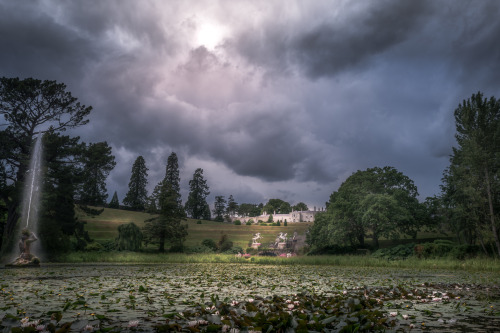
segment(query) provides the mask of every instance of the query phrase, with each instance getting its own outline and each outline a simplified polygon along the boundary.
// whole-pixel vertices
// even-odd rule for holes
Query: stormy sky
[[[109,200],[116,189],[121,202],[126,193],[133,162],[140,154],[145,158],[149,171],[149,191],[163,178],[167,157],[174,151],[179,157],[183,200],[187,198],[188,184],[196,168],[203,168],[211,192],[209,204],[215,195],[233,196],[238,203],[264,203],[271,198],[280,198],[293,204],[302,201],[311,206],[323,207],[329,196],[353,172],[376,166],[393,166],[414,180],[422,199],[438,193],[442,175],[455,142],[453,112],[461,101],[480,90],[487,97],[500,97],[500,1],[429,1],[321,1],[266,0],[256,1],[140,1],[130,0],[100,1],[0,0],[0,76],[54,80],[64,83],[80,103],[94,107],[89,124],[71,132],[86,142],[108,141],[118,164],[108,178]]]

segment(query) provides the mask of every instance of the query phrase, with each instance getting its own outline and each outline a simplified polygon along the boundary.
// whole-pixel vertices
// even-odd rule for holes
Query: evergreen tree
[[[227,202],[227,207],[226,214],[230,216],[234,216],[238,210],[239,207],[237,202],[234,200],[233,195],[230,195]]]
[[[109,204],[108,205],[109,208],[119,209],[119,202],[117,194],[117,192],[115,191],[111,200]]]
[[[459,240],[465,239],[469,244],[479,240],[485,252],[486,250],[484,238],[492,239],[495,243],[497,255],[500,256],[500,220],[499,216],[500,206],[500,179],[499,175],[500,167],[500,101],[493,97],[489,99],[483,98],[483,94],[479,92],[459,105],[454,114],[456,125],[456,139],[459,147],[454,148],[449,167],[444,173],[443,202],[448,209],[448,217],[451,227],[455,230]]]
[[[143,229],[144,235],[147,241],[158,244],[160,253],[165,250],[165,242],[169,241],[172,246],[181,247],[187,235],[187,225],[182,225],[181,221],[185,219],[185,214],[181,203],[180,186],[180,181],[177,156],[174,152],[168,158],[165,177],[155,188],[148,204],[148,211],[154,211],[158,216],[145,221],[145,225]]]
[[[82,203],[97,206],[104,206],[108,196],[106,188],[106,179],[110,172],[116,164],[114,156],[111,153],[111,147],[106,142],[90,143],[83,153],[82,160],[84,181],[80,193],[80,199]]]
[[[147,184],[148,169],[145,162],[144,158],[140,155],[135,161],[132,167],[131,177],[129,184],[129,190],[124,198],[123,203],[128,206],[135,210],[141,211],[145,209],[145,206],[147,202],[147,192],[146,188]]]
[[[215,216],[214,220],[218,222],[223,222],[224,220],[224,214],[226,210],[226,201],[223,196],[216,196],[215,199],[213,212]]]
[[[206,201],[207,196],[210,194],[208,185],[206,181],[203,176],[203,169],[197,168],[193,175],[193,179],[189,181],[190,190],[188,198],[185,207],[186,212],[194,219],[207,218],[210,214],[210,210],[208,205]]]

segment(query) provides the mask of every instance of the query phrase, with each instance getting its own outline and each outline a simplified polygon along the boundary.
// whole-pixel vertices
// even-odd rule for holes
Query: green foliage
[[[287,224],[287,220],[285,218],[284,222],[284,226],[285,226],[289,225]]]
[[[407,244],[402,244],[389,248],[379,249],[371,255],[377,258],[384,258],[388,260],[406,259],[410,257],[414,254],[415,243],[411,243]]]
[[[232,223],[235,225],[241,225],[242,224],[240,220],[236,220]]]
[[[226,203],[227,203],[223,196],[216,196],[215,199],[213,212],[215,216],[214,221],[221,222],[225,221],[224,220],[224,214],[226,211]]]
[[[87,243],[84,250],[87,251],[103,251],[105,249],[104,246],[99,243],[94,241],[94,242]]]
[[[423,258],[427,259],[432,258],[438,258],[443,257],[463,260],[467,258],[473,258],[478,254],[479,250],[479,246],[469,245],[457,244],[448,240],[436,240],[431,243],[425,243],[416,245],[414,248],[415,255],[419,258]]]
[[[228,239],[227,234],[222,233],[217,243],[217,248],[218,252],[225,252],[229,250],[233,247],[233,242]]]
[[[131,176],[128,186],[129,189],[123,201],[124,204],[130,207],[134,210],[140,211],[144,210],[147,202],[147,192],[146,188],[147,184],[148,168],[146,167],[146,163],[143,157],[139,156],[135,161],[132,167]]]
[[[199,168],[194,171],[192,180],[189,181],[190,191],[185,206],[185,210],[191,217],[195,219],[202,218],[210,220],[210,210],[208,205],[206,201],[207,196],[210,194],[208,185],[206,181],[203,176],[203,169]]]
[[[99,142],[97,143],[90,143],[84,151],[81,157],[81,162],[83,166],[83,183],[79,192],[80,197],[80,201],[88,205],[103,206],[106,204],[106,200],[108,196],[106,188],[106,181],[107,177],[116,164],[115,159],[111,152],[112,148],[105,142]]]
[[[116,240],[115,239],[117,246],[115,247],[119,250],[134,251],[139,251],[142,245],[143,235],[139,227],[136,226],[135,223],[132,222],[127,224],[123,224],[118,227],[119,234]]]
[[[247,225],[252,225],[253,223],[253,219],[252,221],[251,219],[247,221],[246,224]]]
[[[481,245],[483,252],[487,253],[485,244],[488,239],[494,239],[497,255],[500,256],[500,224],[499,220],[500,202],[500,179],[499,175],[500,165],[500,101],[491,96],[489,100],[483,97],[482,93],[472,94],[470,99],[463,101],[455,111],[456,137],[458,147],[454,148],[450,160],[450,166],[444,171],[442,202],[443,207],[442,214],[450,229],[454,231],[460,242],[470,245],[478,241]]]
[[[417,232],[428,219],[422,218],[425,213],[425,207],[417,201],[418,191],[412,180],[394,168],[390,167],[380,168],[376,167],[362,171],[358,171],[354,173],[341,185],[339,189],[330,196],[327,211],[316,215],[314,224],[310,229],[307,239],[307,243],[318,248],[330,246],[335,244],[365,247],[365,238],[368,236],[372,237],[375,247],[378,247],[378,241],[379,237],[394,238],[404,234],[415,237]]]
[[[79,209],[80,209],[86,213],[88,215],[93,216],[97,216],[101,214],[104,210],[104,208],[99,209],[95,209],[87,206],[85,205],[78,205]]]
[[[200,243],[204,246],[211,249],[212,251],[216,251],[217,250],[217,246],[216,242],[212,239],[205,239]]]
[[[267,214],[286,214],[290,213],[292,209],[290,204],[280,199],[270,199],[262,209],[262,212],[267,212]]]
[[[272,223],[273,221],[273,216],[274,215],[270,214],[267,221],[268,223]]]
[[[244,216],[255,217],[260,215],[263,207],[263,204],[255,204],[243,203],[239,205],[238,211],[237,211],[240,216]]]
[[[309,210],[308,206],[304,203],[302,202],[300,202],[298,203],[292,207],[293,211],[307,211]]]
[[[46,133],[51,133],[57,136],[60,132],[83,125],[88,122],[87,117],[93,108],[82,105],[67,91],[64,84],[47,80],[43,81],[31,78],[23,79],[1,77],[0,82],[0,114],[4,120],[0,132],[0,163],[2,167],[2,179],[9,179],[9,184],[0,190],[0,199],[7,210],[5,222],[0,224],[3,230],[3,236],[1,240],[8,239],[14,232],[19,216],[22,188],[24,184],[26,172],[29,167],[29,159],[32,142],[42,129]],[[58,159],[62,164],[71,163],[71,158],[64,163],[62,159]],[[62,149],[62,154],[69,156],[66,149]],[[51,155],[59,155],[52,150]]]
[[[226,214],[230,216],[234,216],[238,210],[239,208],[239,207],[238,203],[234,200],[233,195],[230,195],[227,202],[226,213]]]

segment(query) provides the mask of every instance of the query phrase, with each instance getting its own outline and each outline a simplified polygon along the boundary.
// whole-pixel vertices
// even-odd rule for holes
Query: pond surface
[[[0,269],[0,330],[8,332],[12,330],[20,332],[40,331],[53,332],[61,328],[68,328],[72,331],[156,331],[160,332],[177,331],[195,332],[199,331],[228,332],[260,331],[264,332],[351,331],[386,331],[492,332],[500,329],[500,276],[496,273],[467,273],[463,272],[334,267],[330,266],[269,266],[245,264],[169,264],[165,265],[44,265],[36,269]]]

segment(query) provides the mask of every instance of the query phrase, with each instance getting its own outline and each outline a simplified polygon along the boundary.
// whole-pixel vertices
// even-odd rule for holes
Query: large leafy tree
[[[82,155],[81,160],[83,167],[83,183],[80,192],[80,201],[83,203],[88,205],[101,206],[105,205],[108,196],[106,188],[106,181],[107,177],[116,164],[114,156],[112,154],[112,148],[105,142],[100,142],[96,143],[90,143],[86,148]]]
[[[197,219],[202,218],[206,218],[210,216],[210,210],[208,205],[206,201],[207,196],[210,194],[208,185],[206,181],[203,176],[203,169],[199,168],[194,171],[192,180],[189,181],[190,191],[185,206],[186,211],[192,218]]]
[[[227,201],[225,200],[224,196],[216,196],[215,199],[213,212],[215,217],[214,220],[219,222],[223,222],[224,220],[224,214],[226,211],[226,205]]]
[[[263,208],[264,207],[262,203],[258,204],[242,203],[239,206],[237,211],[240,216],[242,216],[255,217],[260,215]]]
[[[348,245],[365,247],[365,238],[369,237],[373,239],[374,246],[378,246],[378,240],[381,236],[388,237],[395,237],[400,234],[405,234],[415,237],[423,222],[421,218],[423,206],[417,200],[417,189],[412,180],[402,173],[391,167],[380,168],[376,167],[362,171],[356,171],[331,195],[326,214],[320,214],[320,222],[315,224],[311,227],[310,234],[319,236],[310,238],[311,244],[317,247],[324,247],[332,245]]]
[[[57,133],[88,123],[87,117],[93,108],[80,104],[77,99],[68,92],[64,84],[47,80],[43,81],[31,78],[23,79],[1,77],[0,82],[0,112],[5,120],[4,127],[0,132],[0,159],[5,171],[5,176],[9,185],[3,188],[0,195],[7,208],[7,217],[3,234],[3,240],[12,235],[19,217],[19,209],[23,184],[28,166],[31,149],[34,138],[39,132],[48,130]]]
[[[500,163],[500,101],[493,97],[488,99],[483,97],[483,93],[478,92],[462,102],[454,112],[456,127],[456,139],[458,146],[454,148],[450,161],[450,166],[445,171],[443,181],[443,200],[448,210],[449,221],[454,225],[458,236],[465,239],[470,243],[478,239],[485,249],[483,237],[493,241],[496,247],[497,253],[500,257],[500,228],[499,221],[500,201],[500,179],[499,175]]]
[[[123,201],[124,204],[130,207],[135,210],[144,210],[147,200],[147,188],[146,190],[147,183],[148,169],[145,162],[144,158],[140,155],[135,161],[132,167],[131,177],[129,184],[129,189]]]
[[[115,240],[116,245],[118,250],[133,251],[137,251],[141,249],[142,243],[143,235],[140,228],[132,222],[127,224],[123,224],[118,227],[118,236]]]
[[[286,214],[290,213],[292,209],[290,204],[280,199],[270,199],[263,208],[263,212],[267,212],[267,214]]]
[[[182,205],[180,190],[180,181],[177,155],[173,153],[168,157],[165,178],[156,186],[150,199],[149,207],[149,211],[158,215],[145,221],[145,225],[143,230],[146,241],[158,244],[160,253],[165,250],[165,244],[168,240],[172,246],[177,246],[181,247],[187,235],[187,225],[181,223],[185,218],[185,214]]]
[[[308,207],[305,203],[301,202],[298,203],[291,208],[295,211],[308,211]]]

